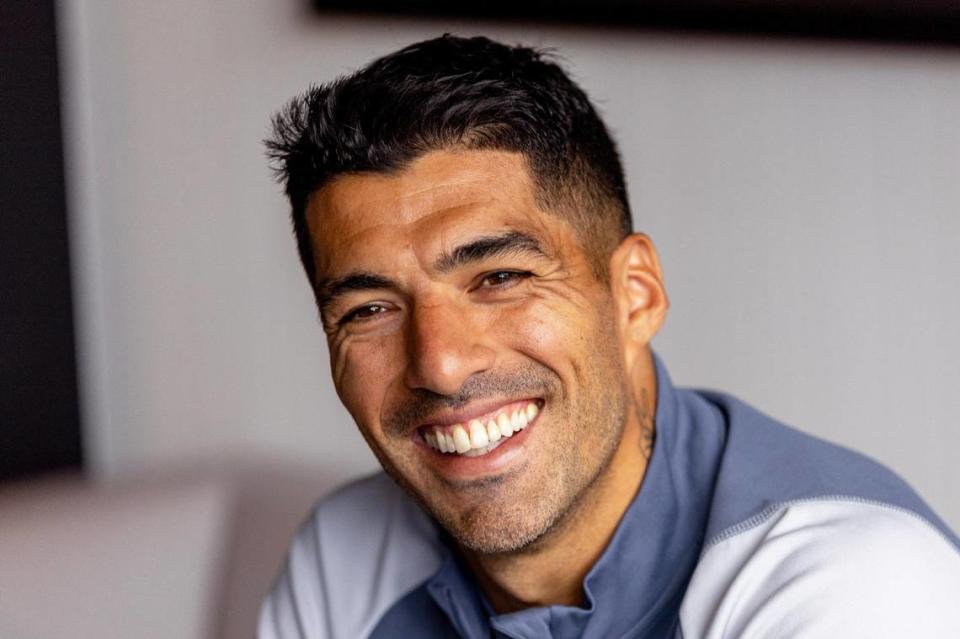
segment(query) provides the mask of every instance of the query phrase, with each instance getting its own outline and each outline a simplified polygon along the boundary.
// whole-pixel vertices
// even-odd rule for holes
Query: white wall
[[[376,466],[331,389],[325,345],[288,228],[286,204],[266,168],[261,146],[270,114],[290,96],[411,41],[449,31],[484,34],[559,49],[605,114],[622,146],[638,228],[649,232],[660,247],[674,308],[658,345],[678,383],[725,389],[806,430],[863,450],[899,470],[952,524],[960,529],[960,471],[954,462],[960,442],[960,295],[960,126],[960,55],[957,51],[671,37],[627,32],[316,16],[306,0],[233,2],[78,0],[62,3],[70,189],[79,305],[88,458],[101,475],[198,458],[268,455],[282,461],[317,464],[346,477]]]

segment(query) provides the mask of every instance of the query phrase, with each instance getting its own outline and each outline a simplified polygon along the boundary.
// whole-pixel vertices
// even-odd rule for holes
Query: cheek
[[[534,354],[545,354],[557,352],[563,342],[565,331],[563,326],[552,317],[544,313],[542,308],[538,304],[518,317],[512,318],[506,333],[514,342],[518,349]]]
[[[333,363],[332,375],[338,395],[346,408],[361,429],[369,432],[372,425],[379,423],[382,408],[392,382],[399,377],[395,369],[402,360],[402,349],[392,340],[381,339],[342,344],[332,359]]]
[[[617,340],[609,309],[604,300],[553,296],[533,299],[522,307],[507,321],[501,323],[505,328],[501,339],[508,340],[512,350],[541,364],[555,373],[563,383],[559,392],[571,399],[603,392],[600,388],[615,382],[610,376],[617,368]]]
[[[566,308],[561,305],[553,305],[537,299],[511,315],[509,320],[501,323],[503,339],[508,340],[512,349],[536,360],[564,378],[572,373],[576,374],[583,350],[594,333],[583,319],[582,310]]]

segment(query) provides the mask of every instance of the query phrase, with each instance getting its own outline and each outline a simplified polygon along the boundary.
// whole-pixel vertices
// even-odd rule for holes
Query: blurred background
[[[808,432],[868,453],[902,474],[956,530],[960,527],[960,162],[960,11],[953,2],[769,1],[731,0],[682,3],[625,1],[481,3],[460,10],[444,3],[330,2],[287,0],[123,2],[119,0],[11,1],[0,4],[0,632],[0,639],[251,637],[260,598],[276,573],[289,537],[314,500],[343,481],[376,470],[376,463],[331,389],[324,335],[295,252],[286,203],[267,168],[262,145],[271,115],[288,97],[414,41],[453,31],[555,49],[598,106],[622,148],[637,229],[650,233],[660,250],[673,308],[656,346],[678,384],[723,389]]]

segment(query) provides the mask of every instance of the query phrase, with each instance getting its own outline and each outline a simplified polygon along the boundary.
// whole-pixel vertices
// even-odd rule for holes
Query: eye
[[[532,275],[531,273],[519,271],[496,271],[485,275],[481,278],[476,288],[480,289],[489,288],[506,288]]]
[[[378,315],[385,313],[388,309],[384,304],[374,303],[361,306],[354,309],[345,314],[337,323],[341,325],[356,321],[365,321],[374,318]]]

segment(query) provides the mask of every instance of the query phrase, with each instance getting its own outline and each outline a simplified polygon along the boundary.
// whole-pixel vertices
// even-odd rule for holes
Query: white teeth
[[[488,437],[489,442],[495,442],[501,439],[501,432],[496,422],[492,419],[487,422],[486,426]]]
[[[452,437],[446,433],[440,433],[439,435],[441,443],[441,448],[442,452],[447,453],[451,453],[455,452],[455,448],[452,441]]]
[[[470,449],[471,447],[470,439],[462,425],[457,424],[453,429],[453,441],[455,446],[456,452],[463,453]]]
[[[489,438],[485,426],[478,420],[473,420],[469,423],[470,435],[470,447],[476,449],[486,447],[489,443]]]
[[[510,437],[513,432],[513,428],[510,419],[506,413],[503,413],[498,416],[497,420],[497,424],[501,433],[502,437]]]
[[[539,414],[539,408],[536,403],[532,402],[509,413],[503,412],[485,423],[475,419],[466,424],[456,424],[451,427],[435,427],[424,433],[423,438],[427,445],[443,453],[454,453],[470,456],[478,456],[486,454],[498,446],[501,439],[508,438],[526,427]]]
[[[449,432],[445,434],[447,448],[447,452],[452,454],[457,452],[455,440],[453,434]]]
[[[492,450],[492,447],[488,446],[480,448],[474,448],[462,454],[465,456],[470,457],[475,457],[484,455]]]

